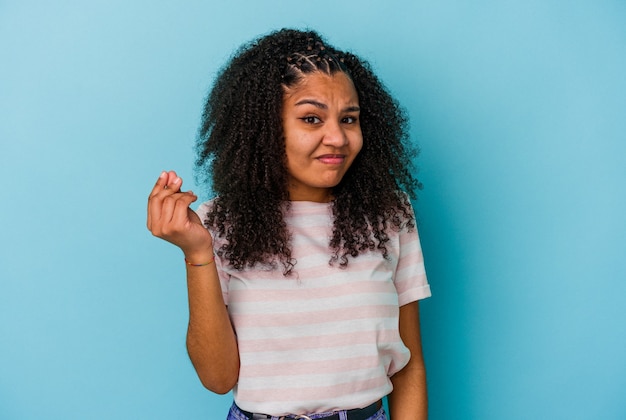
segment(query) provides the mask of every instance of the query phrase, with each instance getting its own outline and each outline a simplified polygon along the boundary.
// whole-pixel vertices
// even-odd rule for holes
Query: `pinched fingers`
[[[198,199],[192,192],[185,192],[183,193],[177,193],[167,196],[163,199],[158,218],[156,216],[152,216],[150,229],[153,235],[159,237],[182,247],[189,242],[194,242],[194,238],[198,232],[192,227],[197,222],[190,219],[190,212],[189,205]]]
[[[148,199],[147,227],[153,235],[169,242],[179,247],[187,255],[196,252],[205,252],[212,249],[212,239],[209,232],[203,225],[199,217],[190,208],[190,204],[198,199],[192,191],[181,192],[182,180],[174,171],[161,173]]]
[[[192,202],[196,201],[197,197],[191,192],[181,192],[169,195],[163,198],[160,210],[160,215],[159,219],[162,225],[169,225],[178,226],[188,221],[188,216],[187,209]]]
[[[149,230],[152,230],[153,221],[161,219],[161,211],[163,200],[164,198],[172,195],[180,191],[180,188],[182,184],[182,179],[173,171],[165,172],[164,170],[160,175],[151,192],[148,199],[147,226]]]

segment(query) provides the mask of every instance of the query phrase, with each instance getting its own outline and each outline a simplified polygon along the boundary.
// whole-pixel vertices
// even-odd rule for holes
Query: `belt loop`
[[[347,420],[347,411],[345,410],[343,410],[339,412],[339,420]]]

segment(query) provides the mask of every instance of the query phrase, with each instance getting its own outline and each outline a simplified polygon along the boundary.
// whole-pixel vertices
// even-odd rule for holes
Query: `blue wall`
[[[223,418],[231,397],[211,395],[198,383],[184,348],[187,309],[182,255],[172,246],[152,238],[145,228],[145,201],[152,184],[162,169],[177,169],[192,188],[193,143],[203,97],[218,67],[241,42],[280,26],[317,27],[332,42],[366,56],[412,116],[412,132],[422,149],[419,172],[425,187],[416,204],[433,297],[421,305],[433,419],[617,419],[626,417],[626,323],[624,251],[626,240],[626,5],[618,0],[578,1],[328,1],[297,3],[290,1],[120,1],[48,1],[0,0],[0,235],[0,419],[126,419]]]

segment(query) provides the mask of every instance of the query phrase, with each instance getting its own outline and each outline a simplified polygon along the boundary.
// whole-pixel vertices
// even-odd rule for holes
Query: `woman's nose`
[[[347,145],[347,137],[345,132],[339,123],[326,123],[325,129],[323,143],[330,146],[341,147]]]

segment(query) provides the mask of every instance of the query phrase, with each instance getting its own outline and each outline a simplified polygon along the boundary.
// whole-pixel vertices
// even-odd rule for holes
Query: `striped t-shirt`
[[[329,242],[332,231],[332,216],[330,203],[293,202],[285,220],[291,235],[292,256],[297,260],[292,276],[284,277],[280,267],[274,270],[264,267],[235,271],[226,260],[215,257],[224,297],[237,336],[240,356],[240,375],[233,392],[236,403],[246,411],[276,415],[311,413],[365,407],[386,395],[393,389],[389,377],[406,365],[410,357],[409,351],[401,341],[398,329],[399,306],[430,296],[418,234],[415,228],[389,232],[388,259],[383,258],[380,252],[366,252],[350,260],[346,269],[329,264],[330,256]],[[204,220],[210,202],[201,205],[197,213]],[[213,237],[216,251],[223,243],[224,238]]]

